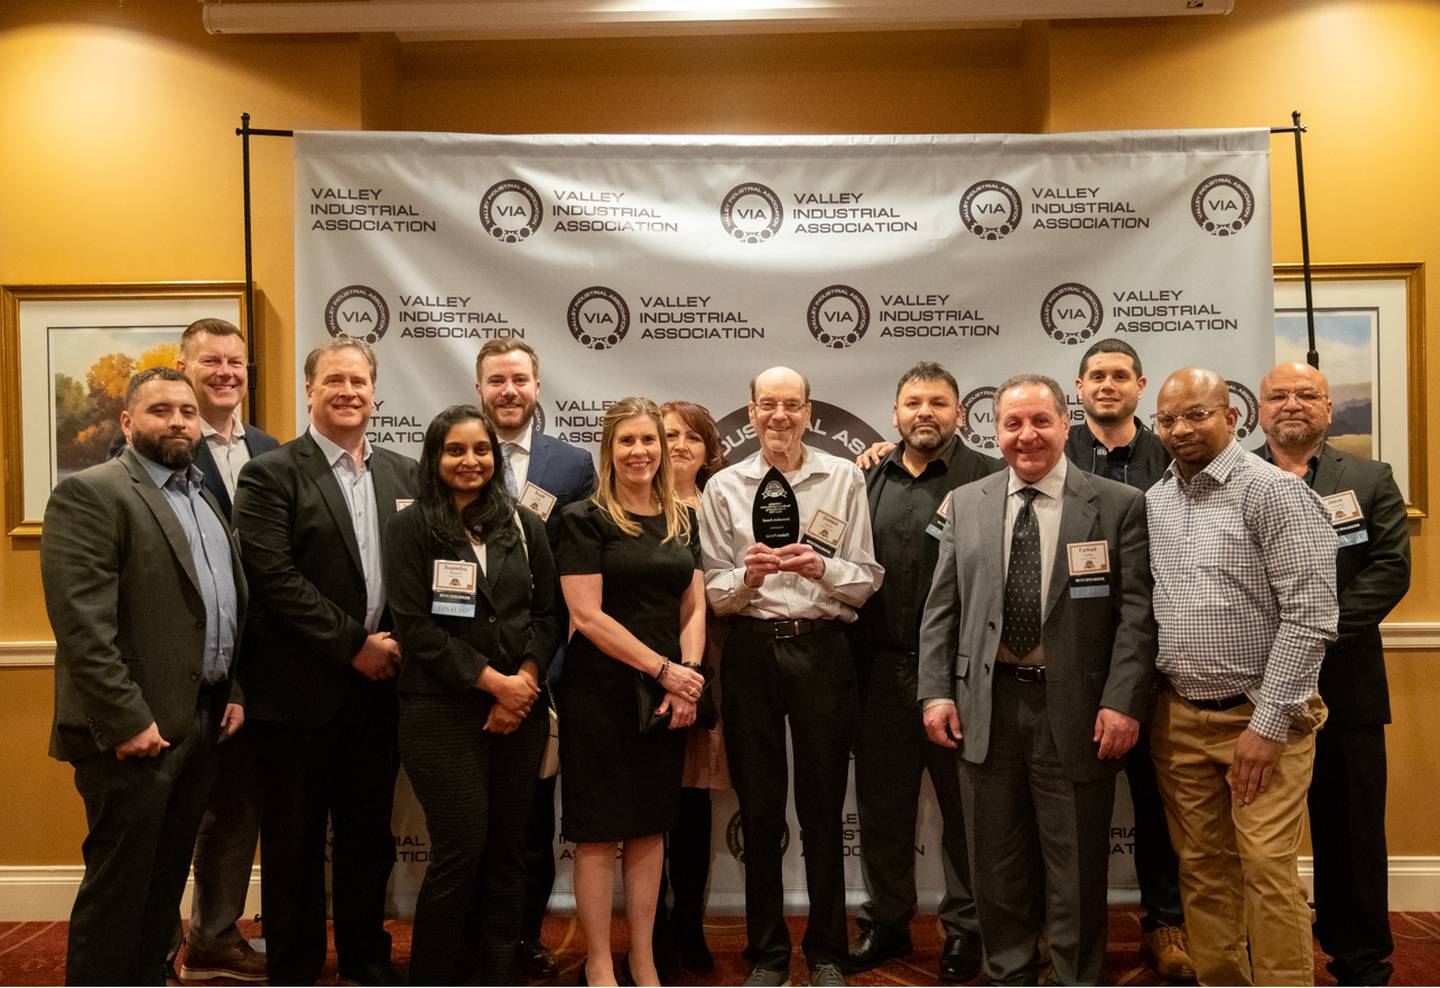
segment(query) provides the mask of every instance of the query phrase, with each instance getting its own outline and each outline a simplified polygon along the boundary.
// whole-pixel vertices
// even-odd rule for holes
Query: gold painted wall
[[[1420,3],[1241,0],[1230,17],[1027,25],[1023,30],[754,38],[401,46],[380,38],[212,38],[202,32],[198,4],[160,0],[67,2],[10,0],[0,16],[0,284],[242,278],[238,116],[248,109],[256,127],[405,129],[510,132],[972,132],[1197,127],[1287,123],[1290,109],[1304,110],[1313,258],[1317,261],[1440,260],[1440,205],[1425,189],[1440,169],[1440,130],[1429,94],[1440,88],[1440,8]],[[78,862],[84,819],[66,767],[45,758],[54,674],[38,669],[0,669],[0,777],[4,786],[2,866]],[[259,339],[261,424],[284,438],[293,434],[293,263],[290,144],[280,139],[255,139],[253,150],[257,286],[264,292]],[[1426,674],[1437,654],[1410,651],[1389,656],[1396,725],[1391,730],[1391,854],[1440,855],[1440,841],[1426,795],[1440,768],[1440,683]],[[0,538],[0,641],[47,640],[35,543]],[[1417,586],[1396,616],[1409,621],[1440,621],[1440,544],[1426,521],[1413,526]],[[1290,144],[1275,141],[1275,259],[1299,260]],[[1427,379],[1440,383],[1440,348],[1431,347]],[[1430,490],[1440,500],[1440,464],[1431,459]],[[1440,435],[1440,402],[1431,401],[1430,435]],[[1435,313],[1439,278],[1430,277],[1430,312]]]

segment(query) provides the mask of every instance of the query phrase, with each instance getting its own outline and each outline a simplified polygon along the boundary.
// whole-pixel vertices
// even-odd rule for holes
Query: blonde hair
[[[618,400],[608,408],[604,417],[597,488],[590,502],[606,513],[620,530],[631,537],[638,537],[642,531],[640,524],[630,517],[620,502],[614,461],[613,444],[616,431],[621,423],[632,418],[642,417],[650,419],[656,428],[660,453],[660,466],[652,478],[651,491],[665,518],[666,533],[662,541],[689,541],[691,528],[688,510],[674,495],[671,466],[661,413],[655,402],[643,397],[629,397]]]

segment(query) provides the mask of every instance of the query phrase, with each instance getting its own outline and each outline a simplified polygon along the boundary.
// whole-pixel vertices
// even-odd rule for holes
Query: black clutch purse
[[[664,700],[667,690],[651,676],[636,670],[634,675],[639,734],[645,735],[669,729],[671,714],[669,709],[662,714],[656,712]],[[708,688],[710,679],[708,671],[702,666],[700,670],[706,678],[706,685],[697,704],[695,726],[711,730],[716,724],[718,719],[713,696]]]

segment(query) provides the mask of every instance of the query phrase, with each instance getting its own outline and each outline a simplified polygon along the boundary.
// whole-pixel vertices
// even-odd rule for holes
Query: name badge
[[[414,503],[414,499],[408,498],[397,498],[395,501],[395,510],[398,512],[408,507]]]
[[[1341,547],[1368,542],[1368,531],[1355,493],[1352,489],[1322,497],[1322,501],[1330,517],[1331,523],[1335,530]]]
[[[540,516],[542,520],[547,521],[557,501],[557,497],[531,482],[527,482],[518,499],[518,503]]]
[[[478,563],[435,559],[432,588],[432,614],[459,617],[475,617]]]
[[[945,496],[925,530],[926,534],[938,540],[943,539],[948,523],[948,509],[953,491]]]
[[[847,527],[847,522],[840,518],[821,509],[817,509],[806,529],[801,541],[813,547],[817,553],[827,558],[834,557]]]
[[[1111,566],[1108,554],[1108,544],[1104,540],[1066,544],[1071,598],[1101,597],[1110,595]]]

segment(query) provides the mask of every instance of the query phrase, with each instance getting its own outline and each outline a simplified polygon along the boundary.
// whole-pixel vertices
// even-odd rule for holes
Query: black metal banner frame
[[[257,390],[257,366],[255,358],[253,261],[251,195],[250,137],[271,137],[294,138],[294,130],[260,129],[250,127],[250,113],[241,113],[241,124],[234,133],[241,138],[244,232],[245,288],[246,307],[250,417],[254,419]],[[1308,129],[1301,122],[1301,113],[1297,110],[1292,112],[1292,125],[1287,127],[1271,127],[1270,134],[1293,134],[1296,165],[1303,275],[1309,347],[1306,360],[1313,367],[1319,368],[1319,356],[1316,348],[1312,283],[1312,270],[1309,246],[1307,206],[1303,167],[1302,136]]]

